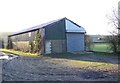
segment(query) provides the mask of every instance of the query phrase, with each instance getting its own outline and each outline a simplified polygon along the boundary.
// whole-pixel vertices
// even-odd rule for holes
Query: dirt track
[[[109,80],[113,81],[114,80],[118,80],[118,58],[113,56],[104,56],[103,59],[101,57],[93,55],[89,56],[81,56],[69,58],[60,58],[42,57],[18,57],[9,61],[5,60],[3,62],[3,80],[22,81],[58,81],[73,81],[98,80]]]

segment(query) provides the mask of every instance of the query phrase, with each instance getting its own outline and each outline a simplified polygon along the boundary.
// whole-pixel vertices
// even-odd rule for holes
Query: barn
[[[55,20],[42,24],[26,29],[19,32],[17,32],[8,36],[8,41],[9,39],[8,43],[9,42],[11,41],[13,46],[12,45],[12,49],[22,50],[25,51],[29,51],[30,49],[30,44],[33,40],[34,41],[36,31],[39,31],[39,33],[41,36],[42,44],[41,42],[42,46],[41,51],[39,51],[43,54],[56,53],[75,52],[78,52],[86,50],[85,49],[85,31],[86,33],[85,29],[74,22],[65,17],[66,18],[60,18],[62,19]]]

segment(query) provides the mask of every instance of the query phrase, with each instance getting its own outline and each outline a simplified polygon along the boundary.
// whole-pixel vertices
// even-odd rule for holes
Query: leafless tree
[[[115,51],[115,53],[120,51],[120,9],[119,6],[117,11],[114,7],[112,13],[112,15],[111,16],[107,16],[107,17],[109,20],[109,22],[108,23],[112,25],[113,28],[114,26],[114,30],[110,32],[111,36],[112,37],[107,37],[107,39],[106,39],[110,44],[110,46],[113,51],[114,53]]]

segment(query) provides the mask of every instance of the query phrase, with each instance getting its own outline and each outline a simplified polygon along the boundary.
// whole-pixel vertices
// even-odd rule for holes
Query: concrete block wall
[[[61,53],[66,52],[66,40],[51,40],[51,47],[52,53]]]

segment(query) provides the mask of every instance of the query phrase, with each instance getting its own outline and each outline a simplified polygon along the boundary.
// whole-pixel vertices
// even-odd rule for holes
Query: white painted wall
[[[85,29],[76,25],[68,20],[65,20],[66,24],[65,22],[66,26],[66,31],[69,32],[85,32]]]
[[[51,41],[50,40],[46,40],[45,43],[45,54],[47,54],[51,53]]]

